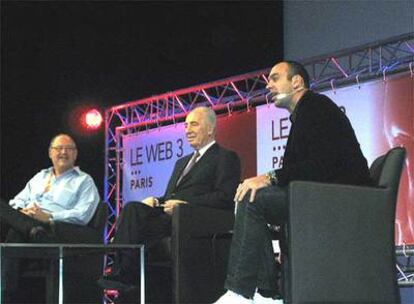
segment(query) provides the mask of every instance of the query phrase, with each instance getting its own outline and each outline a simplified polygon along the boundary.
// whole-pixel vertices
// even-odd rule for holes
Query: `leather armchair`
[[[289,215],[286,229],[288,253],[284,255],[283,265],[285,276],[285,303],[400,303],[399,295],[396,281],[394,235],[395,211],[399,182],[405,156],[405,148],[394,148],[384,155],[375,160],[370,169],[371,176],[374,182],[374,187],[369,187],[309,182],[292,182],[289,186]]]
[[[95,283],[102,273],[103,267],[102,259],[104,255],[94,252],[90,252],[81,255],[78,253],[71,255],[69,253],[65,259],[64,276],[64,303],[97,303],[102,301],[102,291]],[[100,202],[93,217],[86,226],[63,223],[59,222],[55,223],[55,237],[47,241],[50,243],[103,243],[103,234],[107,216],[107,204]],[[33,278],[44,278],[46,283],[46,303],[56,303],[58,291],[58,281],[57,277],[58,269],[58,260],[49,258],[46,265],[38,260],[37,265],[33,265],[23,272],[22,276],[22,280],[33,280]]]
[[[103,243],[104,237],[104,230],[106,223],[108,210],[107,206],[104,202],[100,202],[98,205],[93,217],[86,226],[77,225],[60,222],[55,223],[55,230],[56,238],[54,241],[57,243]],[[64,234],[64,238],[60,237]]]
[[[227,231],[233,230],[234,218],[233,210],[227,210],[187,205],[179,205],[174,209],[172,217],[172,233],[170,237],[148,247],[147,255],[148,259],[147,268],[160,274],[160,266],[167,270],[167,275],[171,275],[170,283],[172,300],[173,303],[211,303],[224,292],[224,284],[231,239]],[[154,293],[154,287],[148,291]]]

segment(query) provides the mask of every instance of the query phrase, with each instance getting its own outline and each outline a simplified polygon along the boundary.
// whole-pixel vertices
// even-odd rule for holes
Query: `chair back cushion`
[[[92,218],[87,225],[88,227],[101,231],[103,231],[104,228],[107,220],[107,216],[108,210],[107,206],[105,202],[100,202],[97,207],[93,217]]]
[[[370,172],[370,176],[373,182],[374,186],[379,186],[379,182],[383,166],[386,158],[386,154],[384,154],[374,160],[374,161],[371,165],[369,170]]]
[[[387,152],[387,154],[381,156],[376,159],[372,164],[370,168],[370,174],[376,186],[385,188],[389,188],[393,195],[396,196],[398,190],[400,179],[406,152],[405,148],[401,147],[395,147]]]

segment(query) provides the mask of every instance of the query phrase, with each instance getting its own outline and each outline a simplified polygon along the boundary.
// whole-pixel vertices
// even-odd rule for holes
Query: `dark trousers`
[[[4,202],[0,202],[0,220],[2,227],[8,227],[8,232],[6,238],[6,242],[13,243],[22,243],[30,241],[29,236],[31,229],[37,226],[47,226],[49,225],[30,217],[17,210],[13,209],[10,205]]]
[[[0,218],[1,228],[7,230],[5,242],[10,243],[75,243],[84,242],[83,237],[88,238],[88,231],[80,230],[85,227],[73,224],[58,222],[53,229],[48,224],[34,219],[13,208],[5,202],[0,202]],[[65,273],[64,277],[70,277],[72,282],[78,282],[79,287],[72,292],[66,287],[65,298],[69,299],[76,296],[76,301],[79,303],[83,302],[86,295],[79,296],[80,290],[87,290],[91,295],[99,299],[100,295],[100,290],[89,290],[87,284],[82,284],[82,278],[89,278],[94,275],[95,281],[101,271],[101,257],[89,256],[79,258],[76,263],[74,258],[70,258],[65,261]],[[3,286],[1,287],[6,294],[7,299],[12,303],[28,303],[29,299],[24,297],[19,282],[21,282],[21,274],[25,269],[25,265],[30,265],[33,260],[29,259],[5,258],[2,270]],[[36,226],[41,226],[45,227],[48,233],[40,238],[32,239],[29,232]],[[72,270],[78,267],[83,268],[79,265],[85,265],[81,278],[74,279],[75,275]],[[67,284],[70,287],[74,284]],[[96,302],[95,300],[89,302]]]
[[[230,255],[227,277],[225,283],[225,288],[249,298],[253,297],[256,288],[278,294],[277,282],[278,274],[272,246],[272,240],[271,233],[267,224],[277,225],[281,225],[286,217],[287,213],[287,189],[276,186],[272,186],[258,190],[254,203],[249,203],[249,194],[238,204]]]
[[[2,202],[0,204],[0,221],[2,229],[7,229],[8,231],[5,242],[10,243],[25,243],[29,242],[32,243],[36,242],[47,243],[89,243],[93,241],[100,242],[100,239],[97,239],[95,231],[83,230],[84,226],[63,222],[56,222],[54,227],[48,223],[41,222],[26,215],[19,211],[14,209],[6,203]],[[33,228],[38,226],[43,226],[47,232],[41,239],[30,239],[30,233]]]
[[[2,229],[7,230],[5,242],[10,243],[22,243],[33,242],[35,241],[30,239],[30,231],[37,226],[47,226],[47,224],[32,218],[13,208],[7,203],[2,201],[0,204],[0,221]],[[18,284],[20,273],[20,264],[18,259],[12,259],[6,258],[4,261],[4,268],[1,275],[8,286],[2,286],[2,288],[6,294],[6,297],[10,298],[10,301],[16,301],[18,294]]]
[[[150,243],[171,235],[171,216],[163,212],[161,208],[152,208],[140,202],[129,202],[124,206],[117,223],[117,230],[114,239],[114,244],[143,244],[147,245]],[[137,272],[133,269],[138,269],[138,260],[137,253],[130,250],[120,250],[116,256],[115,267],[122,271],[125,276],[129,274],[132,276]]]

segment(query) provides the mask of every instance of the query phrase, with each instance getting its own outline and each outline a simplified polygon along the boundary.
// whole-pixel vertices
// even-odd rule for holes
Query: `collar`
[[[302,96],[297,103],[292,113],[289,118],[292,123],[294,123],[296,121],[298,109],[299,109],[300,105],[309,93],[311,91],[308,89]]]
[[[79,167],[77,166],[74,167],[66,171],[59,176],[65,175],[70,173],[68,172],[74,172],[78,174],[78,175],[81,174],[81,171]],[[54,171],[52,170],[54,169],[53,166],[43,170],[46,173],[44,174],[49,174]]]
[[[200,157],[199,155],[198,159],[199,159],[206,153],[208,149],[216,143],[216,142],[214,139],[213,141],[206,145],[200,149],[199,150]]]

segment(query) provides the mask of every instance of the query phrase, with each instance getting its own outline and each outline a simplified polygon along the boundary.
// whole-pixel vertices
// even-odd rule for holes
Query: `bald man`
[[[225,287],[228,291],[214,304],[251,303],[271,304],[281,303],[276,283],[278,275],[272,248],[271,237],[267,224],[276,225],[283,225],[286,221],[288,208],[287,203],[287,187],[291,181],[297,180],[360,185],[370,185],[370,180],[368,166],[349,120],[336,104],[326,96],[312,92],[309,88],[309,75],[302,65],[293,61],[285,61],[275,65],[270,72],[267,88],[275,106],[288,111],[292,123],[284,155],[282,168],[245,180],[239,185],[234,199],[238,204]]]
[[[75,166],[77,155],[77,148],[73,139],[68,134],[59,134],[51,140],[48,153],[53,166],[40,171],[26,184],[25,188],[10,201],[9,205],[1,203],[0,221],[11,227],[10,228],[5,242],[13,242],[17,243],[34,241],[38,241],[47,235],[52,236],[51,224],[55,222],[63,222],[71,224],[86,225],[92,217],[100,200],[98,192],[93,180],[90,176]]]
[[[24,189],[8,203],[0,202],[0,222],[7,230],[6,242],[10,243],[57,242],[61,243],[72,242],[77,237],[70,228],[74,225],[86,225],[91,219],[94,214],[100,199],[98,191],[92,178],[75,166],[77,155],[77,148],[73,139],[68,134],[59,134],[52,139],[48,150],[48,154],[53,166],[37,173],[26,185]],[[17,259],[6,259],[5,264],[5,271],[1,274],[6,276],[6,295],[10,301],[17,301],[20,293],[18,288],[19,264]],[[55,232],[54,223],[59,223],[59,233]]]

